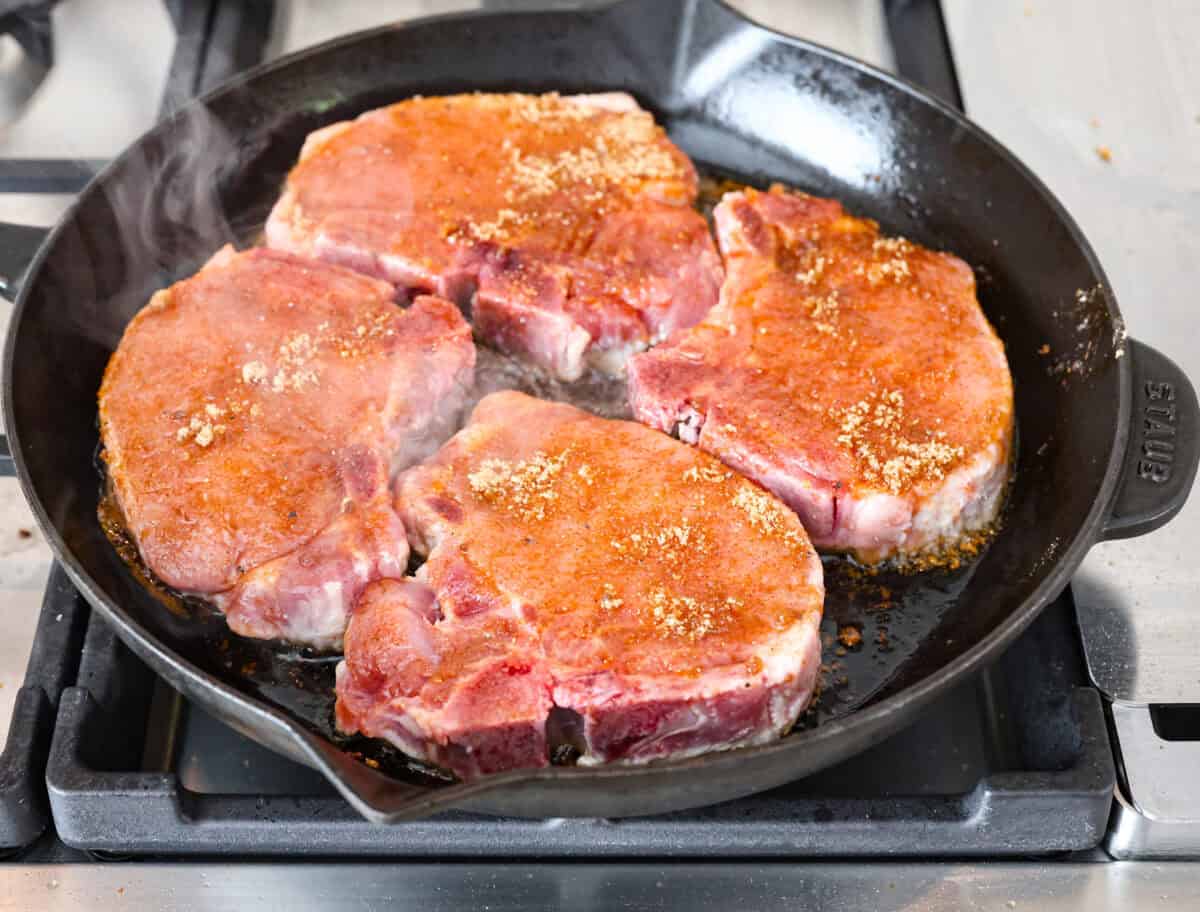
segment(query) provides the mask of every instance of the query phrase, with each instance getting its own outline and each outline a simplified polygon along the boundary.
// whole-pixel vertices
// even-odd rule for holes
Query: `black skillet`
[[[1196,397],[1189,382],[1167,358],[1125,336],[1104,272],[1073,221],[1040,182],[996,142],[945,105],[894,78],[833,52],[759,28],[712,0],[628,0],[599,11],[453,16],[374,30],[322,45],[242,76],[157,126],[94,180],[38,250],[19,292],[5,356],[4,400],[16,473],[55,553],[85,596],[139,656],[183,694],[234,728],[322,772],[369,818],[384,822],[452,806],[536,816],[647,814],[726,800],[801,777],[874,743],[910,720],[938,694],[995,657],[1065,585],[1089,547],[1103,539],[1143,534],[1167,521],[1181,507],[1193,479],[1198,454]],[[328,678],[328,663],[214,634],[214,619],[174,614],[148,593],[114,551],[97,522],[96,393],[103,368],[127,322],[156,289],[192,271],[222,244],[254,237],[308,131],[406,96],[501,88],[534,91],[629,90],[666,123],[674,139],[704,167],[762,184],[777,180],[831,197],[922,243],[955,251],[976,268],[982,304],[1006,343],[1016,385],[1020,456],[1003,531],[974,565],[879,594],[873,607],[838,582],[830,615],[857,611],[870,643],[837,661],[817,712],[795,732],[772,745],[635,768],[586,769],[554,766],[460,785],[412,774],[390,757],[367,765],[353,745],[328,738],[328,694],[310,685]],[[11,260],[29,233],[4,234]]]

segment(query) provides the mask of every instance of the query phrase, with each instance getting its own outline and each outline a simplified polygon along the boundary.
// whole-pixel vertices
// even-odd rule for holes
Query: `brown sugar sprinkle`
[[[518,226],[528,221],[528,216],[513,209],[506,208],[498,211],[494,220],[486,222],[473,223],[468,226],[469,233],[477,240],[486,241],[498,240],[506,236],[509,228]],[[450,237],[458,238],[457,232]]]
[[[218,434],[223,434],[226,430],[226,426],[222,423],[214,423],[214,419],[218,419],[226,414],[226,410],[210,403],[195,414],[191,415],[186,424],[179,428],[176,432],[176,441],[186,444],[190,440],[200,447],[205,448],[212,444]]]
[[[528,520],[543,520],[546,515],[546,508],[560,496],[557,487],[568,458],[568,451],[564,450],[553,458],[540,450],[527,459],[513,461],[493,458],[483,461],[478,469],[468,475],[468,481],[473,492],[485,501],[499,506]]]
[[[308,386],[316,386],[319,381],[318,372],[308,364],[317,353],[317,345],[309,334],[305,332],[294,334],[288,337],[279,345],[277,353],[278,366],[270,382],[270,389],[277,393],[290,389],[299,391]]]
[[[377,347],[376,340],[395,335],[394,322],[396,313],[382,308],[368,319],[355,325],[353,329],[340,334],[336,334],[328,338],[328,344],[337,347],[340,357],[345,358],[357,357]],[[324,336],[318,339],[318,344],[325,342]]]
[[[732,478],[732,472],[724,470],[714,465],[698,465],[687,469],[683,474],[683,480],[688,481],[716,483]]]
[[[838,292],[834,290],[824,297],[819,298],[815,297],[806,299],[806,304],[812,317],[818,320],[837,316],[839,308]]]
[[[513,185],[508,194],[510,202],[525,198],[545,196],[570,186],[585,185],[589,187],[630,187],[645,181],[679,179],[685,175],[680,163],[659,141],[663,133],[654,123],[652,116],[645,112],[597,112],[582,108],[591,116],[595,115],[601,122],[586,144],[562,150],[551,156],[527,155],[509,139],[505,141]],[[563,107],[580,109],[577,104]]]
[[[945,432],[925,432],[925,440],[914,440],[909,436],[915,429],[905,430],[905,426],[913,424],[905,416],[903,394],[897,390],[873,392],[847,409],[829,411],[840,431],[836,442],[854,456],[865,480],[881,485],[893,495],[899,495],[914,482],[940,480],[948,467],[963,457],[964,451],[961,446],[952,446],[944,441]]]
[[[877,285],[889,278],[899,282],[910,277],[911,273],[907,260],[902,259],[897,259],[879,263],[873,263],[865,267],[865,275],[871,285]],[[859,266],[860,270],[864,267]]]
[[[654,147],[606,148],[601,139],[599,147],[583,147],[577,150],[564,150],[551,157],[523,156],[516,147],[511,152],[510,166],[515,185],[507,194],[511,203],[523,195],[527,197],[545,196],[572,185],[585,184],[590,186],[598,183],[621,187],[643,181],[662,180],[678,177],[676,162],[665,149]]]
[[[813,321],[813,328],[820,333],[832,336],[837,336],[838,332],[836,323],[839,310],[839,294],[834,290],[822,297],[812,297],[805,299],[803,303],[807,307],[809,316]]]
[[[915,248],[906,238],[877,238],[872,245],[873,260],[868,263],[861,263],[855,267],[854,274],[865,277],[873,287],[885,281],[890,280],[901,283],[910,278],[912,274],[908,257]]]
[[[623,606],[624,601],[616,596],[616,591],[614,586],[610,583],[604,583],[602,587],[603,594],[599,602],[601,609],[608,611],[612,611],[618,609]]]
[[[547,93],[539,96],[525,95],[489,96],[498,100],[509,112],[524,121],[552,129],[557,125],[585,120],[596,115],[597,110],[590,106],[565,100],[557,93]]]
[[[248,362],[242,366],[241,372],[242,382],[248,385],[256,384],[266,380],[269,375],[269,369],[263,362],[255,360]]]
[[[615,111],[573,102],[552,94],[541,96],[476,96],[477,100],[499,107],[516,120],[537,125],[539,133],[562,133],[573,123],[591,120],[591,125],[567,140],[567,147],[545,154],[521,148],[521,130],[501,141],[505,173],[497,176],[506,187],[505,198],[509,205],[487,221],[444,225],[443,234],[451,243],[480,242],[511,244],[526,230],[551,218],[570,226],[576,215],[566,210],[552,212],[544,207],[544,198],[560,191],[569,191],[575,202],[601,214],[615,193],[636,191],[644,182],[688,179],[687,169],[663,141],[664,134],[647,111]]]
[[[893,256],[906,256],[912,251],[913,247],[912,243],[905,238],[901,237],[889,237],[876,239],[871,246],[874,253],[884,253]]]
[[[812,261],[808,269],[795,273],[795,279],[802,284],[809,285],[815,284],[822,275],[828,262],[824,256],[818,255]]]
[[[663,634],[696,642],[711,633],[719,632],[729,626],[735,612],[745,606],[740,600],[731,596],[714,603],[704,602],[689,596],[668,594],[662,587],[657,587],[650,592],[649,603],[652,620],[657,630]]]
[[[707,554],[710,549],[710,541],[704,529],[693,526],[685,519],[677,523],[645,524],[621,538],[613,538],[610,543],[620,556],[641,561],[652,560],[662,565],[677,566],[689,557]]]
[[[474,110],[493,109],[510,118],[536,124],[551,132],[563,128],[570,123],[589,119],[597,115],[598,109],[589,105],[576,103],[565,98],[558,93],[547,93],[539,95],[476,92],[468,94],[427,99],[432,103],[449,107],[468,106]],[[424,101],[424,96],[414,95],[409,101]]]
[[[320,375],[318,368],[310,363],[325,346],[334,347],[343,359],[362,355],[375,340],[394,335],[393,314],[382,309],[369,318],[338,333],[331,333],[329,321],[320,323],[313,333],[299,332],[285,337],[277,347],[274,357],[275,369],[262,359],[253,359],[242,364],[238,372],[241,382],[247,386],[258,386],[275,393],[290,391],[303,391],[319,385]]]
[[[789,512],[774,497],[748,484],[740,485],[732,500],[733,505],[745,513],[752,527],[764,535],[779,538],[794,547],[801,545],[801,540],[795,529],[788,522]]]

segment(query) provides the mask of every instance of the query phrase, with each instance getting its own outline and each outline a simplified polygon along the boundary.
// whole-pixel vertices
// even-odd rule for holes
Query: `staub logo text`
[[[1176,422],[1175,389],[1171,383],[1147,381],[1144,386],[1146,401],[1143,411],[1143,431],[1141,445],[1141,455],[1137,468],[1138,476],[1153,483],[1162,484],[1170,480],[1175,453]]]

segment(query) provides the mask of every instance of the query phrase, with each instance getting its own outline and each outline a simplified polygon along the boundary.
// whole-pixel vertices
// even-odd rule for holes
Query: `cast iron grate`
[[[0,757],[0,853],[11,853],[31,843],[42,834],[50,818],[43,785],[44,771],[60,697],[64,688],[74,679],[89,612],[60,567],[55,565],[50,573],[24,680],[16,698],[7,739]]]
[[[1104,836],[1115,776],[1099,697],[1085,682],[1069,597],[1051,606],[992,669],[940,699],[917,724],[831,770],[773,791],[713,807],[647,818],[522,820],[453,812],[393,826],[375,826],[360,818],[317,774],[261,748],[181,700],[132,655],[98,617],[90,623],[76,686],[65,690],[46,775],[59,838],[75,848],[138,855],[388,857],[518,857],[711,856],[928,856],[1022,855],[1090,849]]]

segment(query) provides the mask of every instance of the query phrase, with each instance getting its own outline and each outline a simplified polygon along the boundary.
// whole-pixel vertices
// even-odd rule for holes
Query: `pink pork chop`
[[[407,311],[395,306],[392,286],[342,268],[260,248],[238,253],[225,247],[196,275],[158,293],[130,324],[105,373],[100,395],[101,432],[110,485],[143,560],[159,579],[180,591],[208,598],[225,612],[231,630],[247,636],[282,639],[323,648],[340,644],[349,608],[368,581],[404,575],[409,551],[404,530],[390,500],[390,476],[430,453],[450,434],[473,378],[474,351],[469,328],[454,305],[435,297],[418,298]]]
[[[309,137],[265,228],[269,245],[346,265],[410,289],[435,292],[465,305],[473,299],[473,323],[478,337],[498,348],[528,358],[562,379],[578,379],[589,363],[610,374],[622,374],[627,356],[700,319],[716,301],[722,268],[703,218],[692,208],[697,196],[697,176],[691,163],[629,95],[614,93],[584,96],[479,94],[410,99],[319,130]]]
[[[567,406],[504,391],[482,399],[468,424],[434,458],[400,476],[397,502],[414,548],[429,558],[413,579],[375,583],[364,592],[347,630],[345,657],[337,672],[337,722],[341,729],[388,740],[408,754],[448,767],[464,779],[518,767],[543,767],[558,744],[573,743],[583,764],[638,763],[766,742],[788,731],[811,697],[820,658],[818,631],[824,595],[821,566],[796,516],[770,495],[707,455],[635,423],[601,419]]]
[[[995,521],[1007,479],[1013,423],[1013,387],[1002,345],[977,303],[972,270],[955,256],[927,250],[905,240],[881,237],[876,223],[846,215],[837,202],[776,189],[727,194],[714,213],[727,272],[720,303],[699,325],[675,335],[668,343],[633,359],[629,369],[630,400],[636,419],[697,445],[771,490],[798,513],[817,548],[852,552],[866,562],[950,553],[972,546],[972,535]]]

